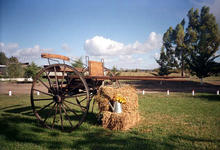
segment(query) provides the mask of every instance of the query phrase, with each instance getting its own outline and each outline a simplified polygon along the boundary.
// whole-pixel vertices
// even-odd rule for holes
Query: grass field
[[[160,149],[220,149],[220,96],[208,94],[198,94],[193,97],[189,94],[184,94],[178,93],[167,96],[163,93],[139,95],[139,108],[142,118],[138,126],[126,132],[105,130],[99,125],[98,125],[95,118],[95,114],[89,114],[86,121],[82,125],[80,128],[71,133],[67,133],[56,130],[50,130],[38,126],[36,119],[33,115],[30,106],[29,95],[22,95],[9,97],[5,95],[0,95],[0,149],[37,149],[35,150],[44,149],[92,149],[99,150],[107,149],[111,150],[126,149],[153,149],[151,150]]]

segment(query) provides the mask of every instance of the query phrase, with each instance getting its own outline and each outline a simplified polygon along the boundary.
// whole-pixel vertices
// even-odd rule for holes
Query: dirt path
[[[32,85],[31,83],[18,83],[4,82],[0,82],[0,94],[8,94],[9,90],[13,91],[12,92],[12,94],[16,95],[17,94],[30,94],[30,90]]]
[[[168,90],[171,92],[181,92],[190,93],[193,89],[195,92],[208,93],[216,93],[217,90],[220,90],[220,83],[205,83],[202,85],[198,82],[188,80],[182,81],[175,80],[163,81],[162,82],[158,80],[159,81],[129,81],[124,83],[129,84],[135,87],[138,91],[142,91],[144,90],[151,93],[154,92],[165,92]]]
[[[216,82],[217,83],[203,83],[205,84],[201,86],[199,82],[191,81],[188,80],[184,81],[173,80],[167,81],[163,81],[162,84],[160,80],[154,80],[152,81],[129,81],[125,82],[125,80],[123,83],[129,84],[133,86],[140,92],[144,90],[145,90],[146,93],[163,92],[165,92],[168,90],[171,92],[192,92],[192,90],[195,90],[195,92],[214,93],[216,93],[217,90],[220,90],[220,83]],[[32,83],[20,83],[4,82],[0,82],[0,94],[8,94],[8,91],[11,90],[13,94],[30,94],[30,90],[32,85]]]

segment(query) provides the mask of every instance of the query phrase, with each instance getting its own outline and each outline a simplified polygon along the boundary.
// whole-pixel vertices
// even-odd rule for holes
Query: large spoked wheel
[[[54,64],[42,69],[37,75],[32,85],[31,92],[31,103],[34,114],[42,125],[48,128],[61,128],[62,130],[66,130],[71,131],[80,126],[85,119],[87,113],[89,109],[90,98],[89,95],[89,89],[86,82],[81,74],[74,68],[65,64]]]

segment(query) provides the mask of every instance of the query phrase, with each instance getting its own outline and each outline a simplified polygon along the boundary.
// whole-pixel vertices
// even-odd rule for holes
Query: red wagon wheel
[[[89,109],[90,98],[89,97],[89,89],[85,80],[81,74],[74,68],[65,64],[54,64],[42,69],[37,75],[32,85],[31,92],[31,103],[34,114],[42,125],[48,128],[61,128],[65,130],[72,130],[80,126],[84,120]]]

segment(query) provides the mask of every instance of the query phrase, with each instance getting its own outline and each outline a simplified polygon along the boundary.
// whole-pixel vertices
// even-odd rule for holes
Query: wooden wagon
[[[61,55],[49,54],[45,53],[40,56],[47,59],[49,64],[40,70],[33,82],[31,90],[31,105],[34,113],[37,118],[42,125],[48,128],[60,128],[63,130],[67,130],[71,131],[78,127],[83,123],[90,108],[90,102],[92,98],[97,92],[97,91],[102,84],[104,80],[151,80],[155,79],[155,77],[137,76],[108,76],[107,74],[111,74],[109,70],[104,67],[104,61],[99,62],[95,61],[90,61],[87,56],[87,65],[83,68],[75,68],[69,65],[65,64],[65,61],[70,61],[70,58]],[[60,63],[51,64],[50,62],[57,59],[61,60],[64,62]],[[164,77],[157,77],[158,78],[164,79]],[[92,109],[93,109],[94,104],[93,102]]]

